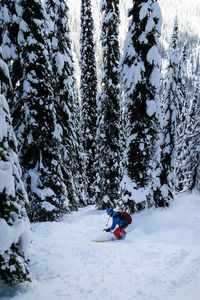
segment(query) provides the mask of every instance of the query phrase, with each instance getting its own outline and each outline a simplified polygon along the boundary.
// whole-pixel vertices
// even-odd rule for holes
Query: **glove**
[[[110,230],[109,229],[105,229],[102,231],[110,232]]]

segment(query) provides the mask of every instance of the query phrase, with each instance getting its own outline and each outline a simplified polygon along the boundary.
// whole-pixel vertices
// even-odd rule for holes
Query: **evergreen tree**
[[[179,61],[178,42],[178,25],[176,20],[175,22],[170,47],[169,61],[166,74],[164,81],[164,87],[163,89],[164,93],[162,97],[164,111],[163,124],[163,141],[161,147],[161,172],[160,176],[161,186],[161,192],[164,197],[164,201],[163,205],[168,205],[169,202],[174,199],[175,185],[175,166],[177,154],[177,129],[178,107],[178,101],[179,97],[178,86]]]
[[[186,88],[188,85],[187,63],[188,55],[188,46],[186,43],[180,56],[179,62],[177,86],[179,94],[178,103],[177,129],[177,148],[176,171],[176,190],[180,191],[185,189],[184,184],[185,178],[185,174],[183,166],[185,158],[185,154],[187,157],[188,147],[188,142],[186,137],[187,133],[186,134],[188,123],[188,119],[189,105],[190,107],[189,101],[188,92]]]
[[[79,176],[81,168],[81,162],[79,152],[78,131],[77,129],[79,125],[78,118],[78,112],[75,111],[77,98],[75,88],[75,84],[72,53],[68,20],[68,7],[66,1],[62,0],[47,0],[46,3],[47,11],[49,19],[49,36],[51,48],[51,62],[53,74],[52,75],[52,85],[54,94],[56,114],[61,131],[62,144],[60,144],[62,157],[61,167],[68,193],[67,197],[70,203],[70,209],[77,209],[80,201],[80,195],[83,189],[80,176]]]
[[[129,28],[124,47],[124,53],[122,61],[122,81],[125,94],[125,101],[126,135],[125,166],[123,178],[121,183],[123,192],[122,206],[129,208],[133,212],[154,204],[152,190],[153,186],[152,177],[156,162],[156,156],[158,145],[158,133],[160,125],[159,114],[158,91],[160,83],[160,71],[159,73],[160,58],[157,47],[161,29],[161,14],[158,2],[153,0],[149,1],[138,0],[133,2],[133,7],[129,10],[129,14],[132,18],[129,24]]]
[[[94,166],[95,156],[95,143],[97,116],[97,79],[96,70],[95,51],[93,33],[94,35],[94,24],[91,9],[91,0],[82,0],[81,5],[81,27],[80,42],[81,46],[80,53],[81,81],[80,91],[82,108],[81,111],[82,118],[81,122],[84,157],[84,175],[86,182],[86,191],[90,202],[94,195],[94,188],[95,170]]]
[[[15,105],[13,113],[13,120],[19,143],[19,152],[23,174],[23,178],[30,201],[29,214],[32,221],[41,221],[54,220],[64,213],[68,211],[70,205],[61,165],[62,161],[61,149],[62,137],[62,128],[57,120],[54,96],[51,81],[52,75],[52,71],[49,59],[49,50],[47,42],[47,23],[44,8],[40,0],[30,0],[28,6],[26,0],[21,0],[22,12],[22,16],[18,41],[21,48],[20,56],[20,60],[23,67],[23,72],[15,93]]]
[[[184,175],[184,179],[182,183],[184,190],[192,190],[196,188],[199,189],[200,184],[199,177],[199,167],[200,153],[199,149],[200,143],[200,105],[199,90],[197,87],[194,96],[189,112],[188,125],[185,134],[185,145],[186,145],[182,162],[182,172]]]
[[[6,98],[12,111],[13,104],[14,89],[15,85],[18,83],[21,73],[22,69],[19,59],[19,54],[18,37],[20,17],[20,0],[2,0],[0,4],[0,44],[2,48],[4,59],[7,64],[9,68],[11,81],[12,82],[13,90],[9,89],[7,85],[2,86],[2,91],[6,97]]]
[[[103,66],[101,82],[102,89],[98,101],[98,125],[97,136],[97,173],[95,202],[99,208],[104,209],[114,205],[119,199],[119,165],[120,159],[119,136],[120,104],[121,97],[120,96],[120,88],[119,84],[120,80],[119,71],[119,63],[120,55],[118,37],[118,31],[120,19],[119,18],[119,1],[104,0],[101,1],[102,23],[101,37],[103,52]]]
[[[27,250],[29,245],[30,226],[26,211],[26,207],[28,204],[28,198],[21,179],[21,170],[18,159],[17,152],[17,145],[16,140],[11,122],[11,118],[7,101],[1,93],[0,96],[0,125],[1,123],[0,132],[0,278],[9,283],[13,283],[22,282],[29,279],[30,281],[27,268],[28,254]],[[8,68],[2,59],[2,53],[0,48],[0,81],[8,84],[10,81]]]
[[[13,89],[9,88],[7,84],[6,85],[2,84],[2,89],[1,87],[2,92],[6,97],[9,103],[9,107],[11,108],[11,113],[14,106],[14,93],[16,84],[19,85],[19,81],[22,75],[21,70],[22,67],[20,62],[19,53],[19,45],[18,40],[20,19],[21,15],[21,0],[13,0],[9,1],[7,0],[3,0],[0,4],[0,26],[1,24],[0,33],[0,42],[4,59],[8,66],[10,72],[10,76]]]
[[[200,79],[199,58],[199,54],[200,46],[197,42],[191,44],[189,53],[188,66],[189,80],[189,84],[187,81],[187,87],[189,91],[190,106],[188,110],[189,111],[188,115],[189,115],[187,122],[186,132],[184,141],[186,146],[185,150],[182,156],[182,172],[184,172],[184,178],[180,184],[186,190],[191,190],[195,189],[200,190],[200,162],[199,147],[200,143],[199,134],[200,130],[199,125],[200,116],[199,105],[199,87]]]

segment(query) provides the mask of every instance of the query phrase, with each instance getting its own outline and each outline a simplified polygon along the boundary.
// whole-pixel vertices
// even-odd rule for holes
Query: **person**
[[[124,239],[126,235],[126,233],[124,229],[128,227],[128,225],[125,225],[125,224],[121,217],[120,219],[119,213],[115,211],[111,208],[107,209],[107,214],[113,218],[113,222],[111,227],[106,229],[103,230],[107,232],[112,232],[110,231],[114,230],[113,234],[115,235],[116,239]],[[118,225],[119,226],[116,230],[115,227]]]

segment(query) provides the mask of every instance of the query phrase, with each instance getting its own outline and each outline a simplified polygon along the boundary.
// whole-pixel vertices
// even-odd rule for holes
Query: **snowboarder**
[[[115,231],[112,233],[115,235],[116,239],[124,239],[126,235],[126,233],[124,229],[128,227],[128,225],[132,222],[132,218],[131,217],[128,213],[124,212],[117,212],[112,209],[113,208],[109,208],[108,210],[107,208],[107,214],[113,218],[113,222],[111,227],[103,230],[109,232],[110,232],[115,229]],[[116,229],[115,228],[117,224],[119,227]]]

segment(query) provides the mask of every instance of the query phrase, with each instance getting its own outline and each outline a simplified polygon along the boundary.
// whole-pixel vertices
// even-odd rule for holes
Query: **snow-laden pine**
[[[160,56],[158,50],[158,38],[161,33],[162,16],[159,5],[156,0],[150,1],[138,1],[134,2],[133,7],[128,11],[131,18],[127,35],[125,42],[121,66],[121,72],[124,95],[125,117],[126,121],[125,128],[126,139],[126,144],[124,152],[124,172],[121,184],[123,193],[122,202],[123,206],[128,208],[133,212],[154,204],[152,189],[157,189],[153,185],[152,178],[157,158],[157,153],[159,145],[158,140],[160,124],[160,108],[158,94],[160,83]]]
[[[97,146],[96,153],[96,189],[95,202],[99,208],[107,208],[114,205],[114,202],[119,199],[119,170],[120,158],[119,135],[120,107],[121,95],[119,69],[119,64],[120,54],[118,37],[119,31],[119,25],[120,21],[119,16],[119,1],[110,1],[105,0],[101,2],[102,23],[101,34],[102,50],[103,55],[102,59],[101,90],[98,97],[98,112],[97,133],[96,142]]]
[[[177,132],[178,110],[180,97],[180,93],[178,85],[179,65],[178,39],[178,27],[177,20],[175,20],[172,38],[171,39],[170,47],[169,62],[167,67],[167,71],[164,80],[164,92],[162,97],[163,105],[164,116],[163,127],[163,131],[162,158],[162,171],[163,183],[166,182],[165,197],[167,201],[174,197],[175,189],[175,172],[177,153]]]
[[[91,8],[91,0],[83,0],[81,3],[81,13],[80,17],[81,19],[80,23],[81,27],[80,36],[80,63],[81,77],[80,88],[81,110],[81,130],[83,150],[83,167],[84,171],[83,176],[85,182],[86,196],[86,203],[91,203],[95,193],[94,186],[95,176],[96,176],[94,164],[95,160],[95,141],[97,121],[97,80],[96,59],[95,55],[94,32],[94,22],[92,13]]]
[[[61,150],[62,136],[62,128],[59,123],[56,108],[53,88],[52,83],[52,68],[50,62],[50,49],[47,41],[48,25],[46,15],[43,4],[38,0],[31,0],[29,7],[26,1],[21,1],[22,12],[18,35],[18,41],[20,48],[20,63],[23,68],[20,80],[15,89],[15,106],[13,112],[13,122],[19,143],[19,155],[23,173],[23,179],[30,200],[29,215],[32,221],[50,220],[54,220],[63,213],[68,211],[69,203],[68,195],[61,164],[62,160]]]
[[[179,56],[179,62],[178,86],[179,91],[178,108],[177,131],[177,152],[176,171],[177,181],[176,185],[176,190],[179,191],[188,190],[188,186],[185,181],[185,175],[186,171],[183,165],[184,159],[188,156],[188,141],[186,138],[187,134],[187,130],[189,119],[190,100],[189,97],[189,89],[187,88],[188,84],[188,73],[187,66],[188,50],[188,46],[186,42]]]
[[[13,128],[8,104],[5,98],[0,92],[0,278],[9,283],[19,283],[29,279],[29,273],[27,268],[28,256],[28,251],[30,239],[30,226],[26,210],[28,206],[28,198],[21,179],[22,175],[17,153],[17,143]],[[2,51],[0,48],[0,81],[5,83],[10,82],[8,68],[2,59]]]
[[[183,143],[184,147],[182,149],[180,158],[179,163],[180,161],[180,166],[179,170],[181,169],[182,178],[178,181],[179,185],[181,184],[182,190],[192,190],[196,188],[199,190],[199,186],[200,180],[199,181],[200,171],[199,165],[200,157],[199,153],[200,137],[200,101],[199,92],[198,88],[197,88],[191,101],[190,106],[188,109],[188,115],[185,134],[183,138]]]
[[[0,8],[0,46],[1,44],[4,59],[8,66],[10,73],[10,78],[12,83],[13,89],[14,89],[20,77],[21,73],[21,69],[22,67],[19,60],[19,52],[18,37],[21,9],[20,0],[4,0],[6,1],[1,1]],[[2,85],[2,93],[6,96],[12,115],[12,110],[14,106],[14,95],[13,91],[6,85]]]
[[[72,55],[70,34],[69,27],[69,19],[68,6],[65,0],[46,0],[46,9],[48,20],[48,38],[50,46],[50,63],[52,68],[51,81],[51,86],[53,90],[53,100],[55,108],[56,120],[56,130],[59,140],[60,162],[60,171],[63,175],[63,180],[65,187],[62,197],[68,200],[66,204],[69,211],[77,209],[78,204],[80,200],[81,188],[82,190],[80,177],[78,171],[81,167],[81,163],[79,157],[78,135],[79,119],[78,115],[79,111],[76,111],[77,103],[76,82],[74,76],[74,64]]]

